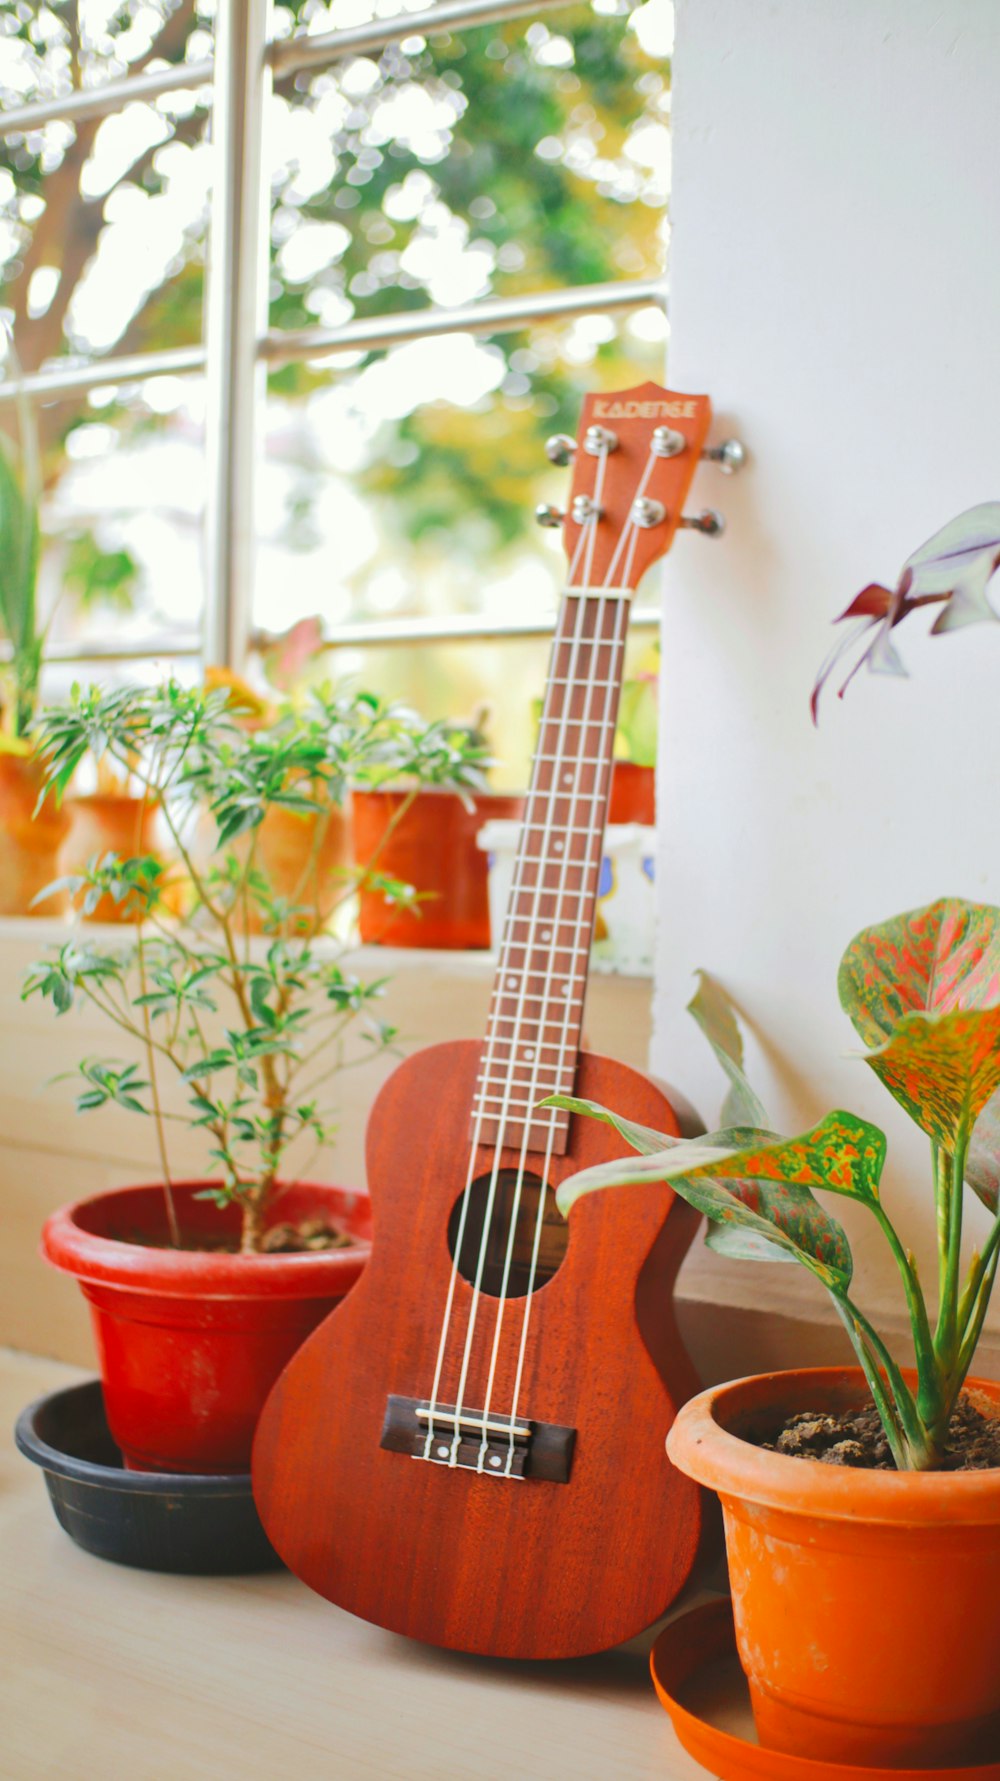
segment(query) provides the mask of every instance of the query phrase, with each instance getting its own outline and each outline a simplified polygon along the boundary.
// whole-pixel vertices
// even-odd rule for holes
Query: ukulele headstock
[[[649,566],[669,551],[678,527],[687,527],[715,537],[725,528],[723,518],[711,509],[689,517],[682,510],[700,458],[712,458],[727,472],[740,467],[746,454],[736,439],[705,449],[713,411],[708,396],[685,395],[648,382],[624,391],[589,394],[584,400],[576,440],[561,434],[549,440],[546,449],[552,462],[573,465],[568,509],[564,514],[546,505],[535,510],[539,524],[562,528],[572,585],[615,585],[635,589]]]

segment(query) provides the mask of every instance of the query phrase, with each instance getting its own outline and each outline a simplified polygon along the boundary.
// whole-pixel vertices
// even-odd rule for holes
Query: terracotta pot
[[[67,799],[66,806],[70,820],[70,829],[60,854],[60,872],[65,875],[84,872],[93,859],[112,853],[123,859],[156,854],[157,806],[145,798],[128,794],[95,793]],[[93,922],[118,924],[135,922],[142,913],[127,900],[117,904],[110,895],[103,895],[89,914],[80,911],[81,919]]]
[[[279,1373],[306,1336],[324,1319],[359,1277],[370,1251],[370,1212],[367,1194],[302,1183],[279,1191],[268,1212],[267,1224],[323,1217],[358,1239],[350,1248],[294,1254],[242,1254],[169,1248],[163,1190],[158,1186],[127,1187],[81,1201],[50,1216],[43,1230],[42,1253],[56,1266],[76,1276],[89,1303],[99,1359],[108,1425],[130,1469],[204,1473],[248,1471],[252,1439],[260,1409]],[[202,1183],[186,1183],[173,1188],[184,1240],[218,1241],[221,1232],[234,1237],[240,1225],[237,1210],[194,1198]]]
[[[650,826],[655,825],[656,817],[655,794],[656,767],[623,760],[614,761],[608,817],[608,822],[616,825],[634,823]]]
[[[60,876],[59,851],[69,828],[70,816],[49,797],[35,816],[44,773],[36,758],[0,752],[0,915],[27,915],[46,918],[64,912],[69,902],[64,892],[33,905],[33,899]]]
[[[458,795],[429,788],[420,791],[398,825],[381,847],[389,824],[405,800],[405,792],[385,789],[353,792],[355,856],[359,865],[372,864],[376,872],[414,886],[428,897],[416,912],[394,910],[376,889],[361,891],[358,923],[362,941],[414,948],[487,949],[490,944],[487,856],[476,847],[476,835],[488,821],[520,819],[525,805],[523,796],[485,793],[474,796],[468,809]]]
[[[344,871],[351,866],[351,834],[349,813],[333,804],[323,813],[293,811],[272,804],[255,832],[254,865],[267,879],[274,896],[318,910],[321,921],[326,922],[344,888]],[[264,923],[259,909],[250,904],[247,925],[252,932],[260,932]],[[311,916],[291,926],[312,928]]]
[[[787,1416],[801,1410],[839,1411],[858,1406],[869,1396],[860,1370],[817,1369],[752,1377],[704,1392],[682,1409],[667,1438],[668,1456],[681,1471],[718,1492],[723,1510],[739,1653],[748,1681],[761,1745],[799,1757],[893,1769],[984,1760],[1000,1750],[1000,1469],[963,1473],[900,1473],[833,1467],[765,1451],[744,1436],[775,1433]],[[1000,1416],[1000,1384],[971,1380],[968,1389],[983,1411]]]

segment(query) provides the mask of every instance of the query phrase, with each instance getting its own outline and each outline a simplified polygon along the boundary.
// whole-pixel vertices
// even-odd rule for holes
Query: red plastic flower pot
[[[256,1420],[273,1383],[299,1345],[341,1300],[360,1275],[370,1253],[371,1216],[368,1194],[312,1184],[297,1184],[277,1191],[267,1215],[267,1225],[322,1219],[356,1239],[351,1246],[335,1250],[243,1255],[224,1249],[170,1248],[163,1190],[157,1186],[130,1187],[94,1196],[51,1215],[43,1230],[42,1252],[52,1264],[76,1276],[90,1305],[109,1427],[128,1467],[143,1470],[212,1473],[247,1472]],[[239,1228],[238,1210],[194,1197],[205,1183],[176,1184],[173,1190],[184,1243],[232,1241]]]
[[[655,788],[656,767],[616,759],[614,763],[608,817],[608,823],[617,825],[631,823],[653,826],[656,821]]]
[[[859,1406],[869,1395],[860,1370],[807,1370],[752,1377],[704,1392],[681,1409],[667,1439],[668,1454],[680,1471],[718,1492],[723,1508],[738,1650],[747,1677],[761,1746],[803,1759],[904,1770],[994,1759],[1000,1744],[1000,1468],[959,1472],[901,1472],[830,1466],[766,1450],[755,1440],[772,1436],[790,1414],[807,1410],[838,1412]],[[1000,1384],[970,1379],[967,1388],[977,1408],[1000,1417]]]
[[[361,889],[359,901],[359,931],[363,942],[411,948],[450,949],[485,949],[491,945],[487,857],[476,845],[477,832],[492,819],[520,819],[526,802],[522,796],[493,793],[474,794],[467,803],[455,793],[424,787],[391,832],[388,827],[403,806],[406,793],[386,789],[353,791],[352,798],[355,856],[359,866],[372,865],[374,872],[414,886],[424,897],[417,910],[394,909],[374,884]]]

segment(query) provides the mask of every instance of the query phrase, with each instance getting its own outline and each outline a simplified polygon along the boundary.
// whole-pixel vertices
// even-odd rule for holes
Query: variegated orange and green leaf
[[[947,1014],[957,1010],[980,1009],[1000,1005],[1000,908],[947,898],[861,931],[851,942],[841,961],[838,982],[841,1003],[863,1041],[870,1046],[881,1046],[905,1017],[916,1013]]]
[[[976,1120],[1000,1084],[1000,1007],[977,1010],[958,1011],[934,1017],[918,1013],[902,1017],[886,1044],[864,1055],[866,1061],[922,1130],[951,1153],[964,1149]]]
[[[885,1154],[885,1139],[879,1129],[849,1113],[838,1110],[801,1137],[775,1140],[770,1134],[752,1134],[738,1149],[697,1139],[672,1145],[670,1149],[605,1163],[577,1173],[559,1186],[556,1199],[564,1214],[583,1195],[602,1188],[639,1182],[667,1182],[677,1193],[716,1224],[735,1233],[730,1252],[764,1254],[761,1241],[800,1260],[834,1290],[845,1291],[851,1280],[852,1264],[848,1241],[840,1224],[815,1199],[813,1189],[826,1189],[874,1205]],[[607,1120],[621,1130],[618,1119],[596,1104],[559,1096],[546,1103]],[[720,1133],[718,1139],[737,1135]]]

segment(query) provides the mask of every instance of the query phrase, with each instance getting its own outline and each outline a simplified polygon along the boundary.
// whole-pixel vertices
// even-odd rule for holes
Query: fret
[[[604,825],[562,825],[546,819],[535,819],[524,824],[522,831],[523,836],[534,836],[539,833],[543,838],[546,828],[553,833],[555,842],[561,840],[567,835],[575,838],[581,836],[591,839],[604,837]]]
[[[561,1053],[566,1049],[561,1042],[547,1041],[532,1035],[523,1041],[524,1050],[551,1050]],[[515,1025],[519,1024],[511,1017],[500,1014],[494,1018]],[[496,1042],[503,1045],[511,1045],[512,1039],[500,1036]],[[490,1058],[491,1064],[495,1059],[495,1048]],[[522,1043],[519,1039],[518,1043],[519,1047]],[[557,1024],[555,1022],[546,1024]]]
[[[545,855],[519,854],[518,858],[522,864],[550,866],[571,867],[575,870],[589,870],[593,862],[588,859],[576,860],[559,856],[553,857]]]
[[[495,1089],[501,1091],[501,1098],[508,1092],[513,1098],[507,1103],[514,1106],[518,1091],[526,1091],[535,1097],[531,1105],[535,1106],[550,1094],[571,1089],[576,1069],[570,1068],[568,1059],[564,1069],[544,1080],[530,1076],[491,1077],[482,1079],[475,1089],[475,1103],[496,1098],[488,1091]]]
[[[567,761],[566,755],[549,755],[549,753],[541,753],[535,756],[535,762],[544,766],[551,764],[560,768],[567,766],[572,766],[572,760]],[[604,769],[604,760],[588,760],[585,766],[597,766]]]
[[[571,984],[584,974],[573,968],[569,970],[562,968],[557,971],[550,972],[545,966],[534,969],[526,969],[523,965],[510,967],[505,965],[502,983],[498,982],[495,987],[495,994],[499,995],[503,992],[513,993],[519,991],[523,979],[530,983],[541,979],[551,987],[558,983]],[[578,956],[582,959],[584,956],[581,952]]]
[[[528,952],[529,956],[538,951],[542,952],[546,958],[566,952],[572,959],[588,959],[590,952],[590,940],[588,935],[586,945],[582,946],[558,945],[548,944],[541,937],[533,944],[526,947],[524,943],[510,940],[504,950],[508,969],[523,970],[527,966],[525,961],[518,962],[510,957],[511,949],[518,947]],[[530,970],[530,975],[538,975],[538,968]]]
[[[579,693],[584,694],[593,691],[617,688],[619,683],[617,678],[606,678],[594,679],[584,672],[578,677],[571,679],[555,677],[550,679],[548,683],[549,687],[570,688]]]
[[[472,1099],[472,1108],[476,1110],[485,1104],[504,1107],[504,1113],[529,1113],[532,1123],[541,1118],[555,1118],[562,1108],[541,1108],[532,1101],[508,1101],[504,1095],[486,1095],[478,1088]],[[541,1102],[545,1095],[539,1096]]]

